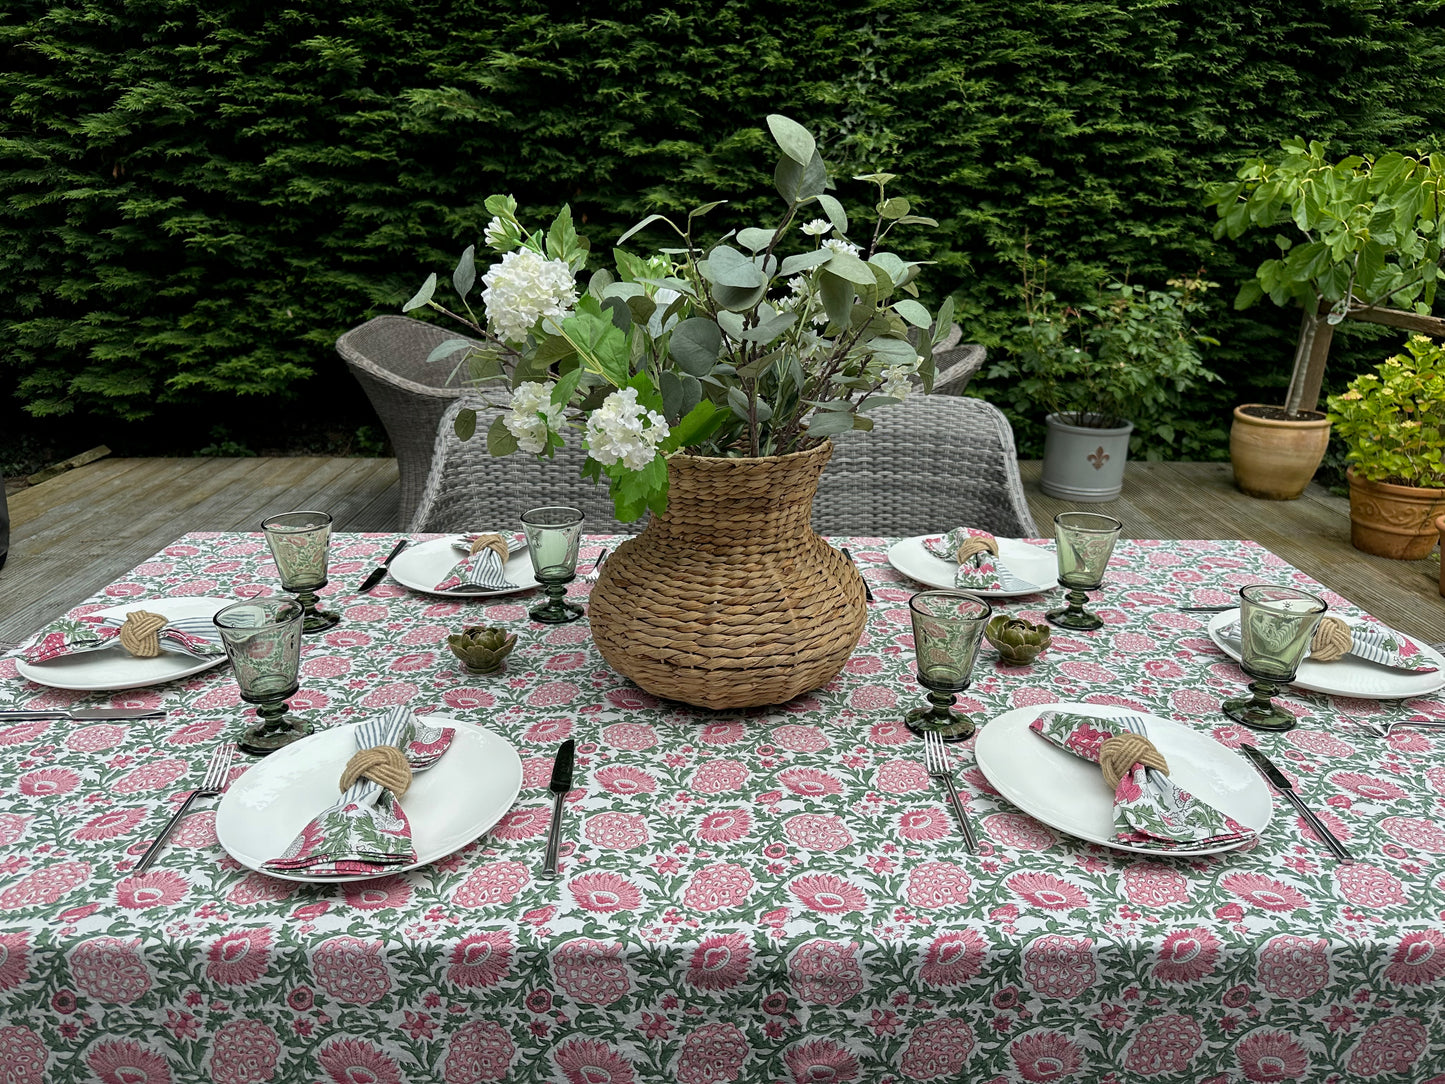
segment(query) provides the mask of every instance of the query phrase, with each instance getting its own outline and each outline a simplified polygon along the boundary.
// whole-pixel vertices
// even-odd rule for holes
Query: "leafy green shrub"
[[[1328,398],[1329,414],[1336,433],[1348,447],[1348,460],[1357,472],[1368,480],[1431,488],[1445,488],[1445,347],[1419,335],[1410,337],[1404,353],[1393,356],[1377,366],[1373,372],[1358,375],[1345,392]]]

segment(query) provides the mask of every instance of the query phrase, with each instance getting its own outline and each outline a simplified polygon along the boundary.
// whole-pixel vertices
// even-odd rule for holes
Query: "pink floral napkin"
[[[65,619],[46,629],[22,655],[28,663],[42,663],[53,659],[101,650],[120,649],[120,631],[125,618],[87,616]],[[205,659],[225,655],[217,630],[208,616],[171,620],[158,634],[162,650]]]
[[[337,801],[317,815],[301,832],[282,855],[265,863],[263,868],[280,872],[301,872],[315,877],[382,874],[416,862],[409,821],[395,794],[365,776],[343,791]],[[354,731],[357,751],[381,745],[394,745],[404,753],[414,775],[430,768],[446,753],[454,737],[453,728],[424,725],[405,707],[394,708],[381,717],[359,724]]]
[[[505,573],[505,563],[494,549],[484,548],[472,554],[471,547],[482,534],[475,532],[460,536],[452,545],[466,556],[436,585],[435,590],[463,594],[517,589],[517,585],[507,580]],[[507,544],[511,553],[515,554],[522,544],[522,538],[507,538]]]
[[[1162,852],[1185,848],[1192,850],[1247,841],[1258,835],[1224,813],[1176,786],[1168,775],[1136,763],[1119,780],[1114,794],[1115,838],[1118,842]],[[1113,719],[1045,710],[1029,728],[1054,745],[1090,762],[1099,763],[1101,747],[1108,739],[1130,733],[1148,735],[1142,718],[1136,716]]]
[[[958,526],[944,535],[926,537],[923,541],[924,548],[932,555],[942,560],[959,563],[954,579],[954,587],[963,590],[1025,592],[1038,589],[1038,585],[1022,579],[1010,570],[993,554],[983,552],[967,557],[963,562],[957,562],[957,553],[961,544],[968,539],[994,540],[994,536],[986,531]]]

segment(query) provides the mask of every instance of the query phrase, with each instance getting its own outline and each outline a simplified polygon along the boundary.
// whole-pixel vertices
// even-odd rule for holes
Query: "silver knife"
[[[125,720],[164,718],[167,713],[162,709],[138,709],[96,708],[92,709],[49,710],[0,710],[0,721],[14,721],[56,719],[67,719],[75,721]]]
[[[1318,837],[1341,862],[1354,862],[1353,856],[1308,807],[1304,805],[1287,777],[1258,749],[1248,744],[1240,745],[1241,751],[1252,761],[1260,772],[1275,788],[1300,814]]]
[[[572,788],[575,740],[570,738],[561,743],[555,759],[549,789],[553,796],[553,807],[541,877],[549,879],[555,878],[558,874],[557,868],[562,811],[565,797]]]
[[[409,539],[401,539],[377,568],[372,571],[362,583],[358,589],[358,593],[365,593],[375,586],[384,576],[390,563],[409,543]]]

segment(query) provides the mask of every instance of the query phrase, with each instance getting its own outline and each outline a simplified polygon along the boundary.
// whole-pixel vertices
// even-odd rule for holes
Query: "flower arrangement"
[[[932,348],[950,329],[953,303],[945,300],[935,319],[917,298],[918,262],[906,260],[883,245],[895,228],[938,223],[913,213],[908,199],[886,193],[895,175],[880,172],[853,178],[875,187],[874,216],[856,244],[844,206],[827,191],[832,182],[812,136],[792,119],[772,114],[767,123],[781,154],[773,179],[785,205],[776,226],[738,228],[705,245],[696,239],[697,221],[728,202],[722,199],[693,209],[681,226],[661,214],[649,215],[617,240],[614,267],[585,274],[590,249],[565,206],[545,231],[528,232],[512,196],[491,195],[483,243],[500,258],[481,275],[481,318],[468,302],[477,282],[477,249],[468,246],[451,276],[462,313],[434,301],[438,277],[433,273],[402,311],[428,306],[469,328],[475,339],[451,339],[438,346],[431,359],[455,358],[490,405],[502,411],[487,428],[489,452],[551,455],[569,439],[581,439],[588,453],[583,475],[607,480],[620,520],[666,508],[668,457],[681,452],[709,456],[771,456],[804,450],[839,432],[872,428],[869,411],[901,402],[917,383],[932,390]],[[620,246],[654,223],[673,230],[681,244],[641,257]],[[477,430],[474,410],[458,415],[458,435],[467,440]]]
[[[1422,335],[1414,335],[1407,341],[1405,353],[1395,355],[1376,367],[1374,372],[1358,375],[1343,393],[1328,397],[1329,415],[1335,431],[1348,445],[1347,458],[1358,474],[1371,481],[1445,490],[1445,355],[1445,347]]]

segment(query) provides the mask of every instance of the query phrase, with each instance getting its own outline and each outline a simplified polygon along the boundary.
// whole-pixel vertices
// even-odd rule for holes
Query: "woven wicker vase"
[[[832,451],[827,442],[813,449],[780,457],[736,459],[675,456],[669,463],[669,493],[666,514],[651,519],[641,535],[620,545],[604,564],[587,606],[593,638],[606,662],[651,694],[705,708],[724,710],[778,704],[822,686],[840,672],[860,638],[867,614],[863,580],[852,564],[811,530],[811,510],[819,476]]]

